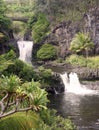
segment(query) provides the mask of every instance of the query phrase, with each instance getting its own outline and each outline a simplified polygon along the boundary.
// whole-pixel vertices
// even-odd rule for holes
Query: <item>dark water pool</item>
[[[77,95],[69,93],[63,93],[65,94],[61,94],[53,95],[49,96],[50,101],[51,101],[49,105],[50,108],[53,108],[57,110],[59,114],[63,116],[64,117],[70,117],[71,120],[77,125],[77,129],[80,130],[99,130],[99,96],[95,95],[91,96],[93,95],[87,96],[89,95],[83,96]]]

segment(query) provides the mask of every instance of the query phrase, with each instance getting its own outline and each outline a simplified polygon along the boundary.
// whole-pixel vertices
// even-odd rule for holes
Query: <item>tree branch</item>
[[[8,104],[8,108],[9,107],[15,104],[16,102],[14,100],[13,102]]]
[[[8,103],[5,105],[4,104],[4,100],[8,98],[9,94],[7,92],[6,95],[2,98],[0,102],[1,110],[1,114],[3,114],[6,108]]]
[[[9,94],[7,92],[6,94],[1,100],[1,102],[4,102],[5,99],[9,97],[8,96]]]
[[[18,112],[22,112],[30,110],[34,109],[33,108],[33,106],[30,106],[30,107],[22,109],[16,110],[14,110],[2,115],[0,113],[0,118],[4,118],[5,117],[13,114]]]

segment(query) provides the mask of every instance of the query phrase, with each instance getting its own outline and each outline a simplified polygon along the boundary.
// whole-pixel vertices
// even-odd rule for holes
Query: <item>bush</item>
[[[49,44],[45,44],[41,46],[40,50],[38,50],[37,54],[37,58],[41,60],[54,60],[57,56],[57,51],[55,47],[53,45]]]
[[[10,52],[3,54],[5,55],[1,55],[7,60],[15,60],[16,59],[16,55],[14,51],[12,50],[8,51]]]
[[[48,110],[43,110],[40,112],[40,116],[42,120],[44,123],[45,124],[46,124],[45,128],[47,128],[43,130],[76,130],[76,128],[74,124],[72,123],[70,119],[66,119],[59,116],[56,116],[56,111],[55,110],[51,110],[47,109]],[[42,130],[44,129],[39,129]],[[48,128],[50,129],[47,129]]]
[[[14,52],[12,51],[10,51],[10,52],[6,54],[0,55],[0,75],[2,74],[1,71],[2,72],[8,68],[8,66],[12,65],[13,63],[13,61],[11,60],[15,59],[16,56]]]
[[[32,29],[32,33],[33,41],[36,43],[40,42],[48,33],[49,31],[49,23],[44,14],[39,13],[39,15],[37,17],[37,22],[34,23],[36,24],[32,23],[34,24]],[[34,16],[33,19],[34,21]]]
[[[72,55],[66,59],[66,62],[69,62],[70,64],[79,66],[86,67],[87,65],[87,59],[85,57],[76,55]]]
[[[6,30],[8,33],[11,28],[11,23],[10,19],[4,16],[0,15],[0,31],[5,32]]]
[[[89,57],[87,58],[88,62],[87,63],[87,67],[97,69],[99,69],[99,56],[94,56],[96,57]]]
[[[42,88],[46,88],[46,89],[50,87],[53,83],[53,78],[52,80],[53,74],[53,73],[51,69],[45,69],[45,68],[41,66],[40,68],[39,66],[39,79],[42,86]]]
[[[14,63],[12,64],[14,65],[10,65],[3,73],[3,74],[8,75],[14,74],[21,78],[23,81],[30,81],[33,79],[31,78],[37,79],[37,75],[32,66],[25,64],[23,61],[16,59]]]
[[[66,62],[68,62],[73,65],[83,67],[93,68],[96,69],[94,68],[98,69],[99,67],[99,56],[94,57],[90,57],[86,58],[82,56],[74,55],[72,55],[66,59]]]

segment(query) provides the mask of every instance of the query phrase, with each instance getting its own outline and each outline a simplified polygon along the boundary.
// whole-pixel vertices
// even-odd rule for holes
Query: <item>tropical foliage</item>
[[[97,68],[98,70],[99,66],[99,56],[91,57],[86,58],[82,56],[74,55],[72,55],[66,59],[66,63],[67,62],[73,65],[82,67],[86,67],[96,69]]]
[[[46,109],[48,110],[44,110],[40,112],[40,116],[44,123],[46,124],[44,128],[44,126],[43,124],[43,129],[39,129],[42,130],[76,130],[76,126],[72,123],[70,119],[65,119],[59,116],[56,116],[56,111],[52,109],[53,110]]]
[[[5,52],[5,48],[6,44],[4,44],[8,41],[9,37],[9,33],[11,29],[11,21],[6,15],[6,11],[7,9],[5,3],[4,4],[3,0],[0,0],[0,48],[2,52]]]
[[[67,130],[76,130],[76,128],[74,124],[68,119],[63,119],[62,117],[58,116],[56,116],[56,112],[47,110],[47,104],[48,100],[47,97],[47,93],[44,89],[40,89],[40,85],[39,82],[34,82],[32,79],[32,82],[30,82],[22,83],[22,82],[18,77],[14,75],[10,75],[9,77],[7,76],[2,76],[0,79],[0,119],[1,117],[0,124],[0,129],[5,130],[18,130],[16,129],[25,130],[51,130],[55,129],[62,130],[60,129]]]
[[[23,81],[31,81],[33,77],[35,79],[37,74],[36,73],[31,65],[29,65],[18,59],[15,59],[12,65],[11,65],[4,71],[3,72],[4,75],[9,75],[14,74],[21,78]]]
[[[4,15],[7,9],[7,8],[3,0],[1,0],[0,3],[0,14],[3,15]]]
[[[44,89],[49,90],[47,89],[54,85],[53,73],[51,69],[45,69],[45,68],[41,66],[37,69],[39,69],[39,80],[41,84],[41,88],[46,88]]]
[[[21,81],[17,76],[13,75],[9,76],[11,77],[6,76],[2,76],[0,80],[0,100],[1,98],[0,103],[1,109],[0,109],[1,111],[0,118],[3,118],[10,115],[18,112],[22,112],[32,110],[38,111],[39,110],[42,108],[46,108],[46,104],[48,100],[47,99],[47,94],[45,90],[39,88],[39,85],[41,85],[37,82],[31,81],[33,82],[21,84]]]
[[[89,34],[79,33],[77,34],[76,34],[72,41],[70,46],[70,50],[74,52],[75,53],[81,53],[85,52],[85,55],[88,56],[88,51],[92,48],[93,48],[94,45],[92,41],[91,41],[89,36],[87,35]]]
[[[8,68],[8,66],[12,65],[13,63],[13,59],[17,58],[16,57],[15,53],[11,50],[11,51],[5,54],[1,55],[0,56],[0,72],[2,75],[1,71],[2,72]]]
[[[38,129],[39,117],[36,113],[32,112],[28,112],[28,114],[24,112],[19,112],[21,113],[14,114],[5,118],[0,120],[0,129],[3,130],[10,130],[8,129],[13,130],[36,130],[37,127]]]
[[[32,31],[33,41],[36,43],[40,42],[46,35],[47,37],[47,35],[49,32],[49,23],[45,15],[41,13],[39,13],[37,17],[37,22],[33,23],[34,24],[32,28]],[[33,18],[34,20],[34,17]]]
[[[5,30],[8,32],[11,27],[11,23],[10,19],[7,18],[5,14],[6,10],[7,10],[6,6],[3,1],[4,0],[1,0],[0,3],[0,32],[4,33],[5,35]]]
[[[84,0],[70,0],[72,1],[64,0],[59,1],[61,0],[56,1],[58,0],[34,0],[34,8],[33,8],[35,12],[41,12],[45,14],[46,14],[47,17],[51,23],[51,25],[53,24],[54,26],[56,22],[61,22],[66,20],[66,21],[68,20],[73,21],[77,20],[76,21],[81,19],[82,17],[82,13],[83,15],[86,11],[87,12],[88,9],[93,6],[98,6],[98,0],[89,0],[91,1],[87,0],[86,1]]]
[[[52,60],[56,58],[57,56],[57,50],[53,45],[49,44],[45,44],[41,46],[40,50],[38,50],[37,54],[37,58],[41,60],[50,60],[51,59]]]

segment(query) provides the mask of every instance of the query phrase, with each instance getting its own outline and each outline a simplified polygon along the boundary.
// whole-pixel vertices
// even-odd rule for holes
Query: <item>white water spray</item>
[[[87,89],[84,85],[80,84],[78,76],[76,73],[71,72],[68,77],[67,73],[64,74],[60,74],[62,80],[65,86],[65,91],[68,92],[82,95],[89,94],[96,94],[96,91],[95,90],[91,90]]]
[[[19,52],[19,59],[27,63],[31,64],[31,58],[32,52],[33,42],[31,41],[18,41],[17,44],[18,44]]]

